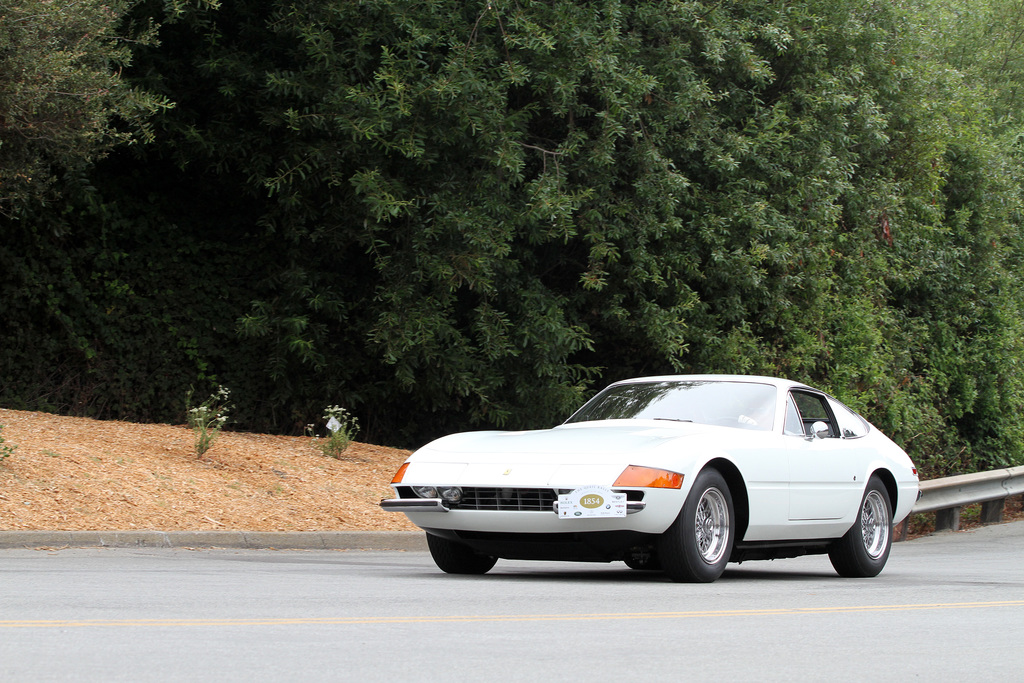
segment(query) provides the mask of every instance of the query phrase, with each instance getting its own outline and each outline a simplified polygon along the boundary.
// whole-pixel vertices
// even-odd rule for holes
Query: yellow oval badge
[[[583,496],[580,500],[580,504],[584,507],[590,509],[595,509],[604,504],[604,499],[600,495],[592,494]]]

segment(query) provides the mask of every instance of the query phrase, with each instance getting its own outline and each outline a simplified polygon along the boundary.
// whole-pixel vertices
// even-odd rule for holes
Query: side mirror
[[[813,438],[823,439],[828,437],[830,433],[830,429],[827,423],[821,421],[817,421],[812,424],[811,431]]]

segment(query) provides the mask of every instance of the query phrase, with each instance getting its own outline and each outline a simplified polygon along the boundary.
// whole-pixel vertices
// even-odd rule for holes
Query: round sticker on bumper
[[[560,495],[558,502],[558,515],[560,519],[625,517],[627,513],[626,498],[626,493],[616,493],[604,487],[596,486],[589,486],[576,489],[569,493]]]

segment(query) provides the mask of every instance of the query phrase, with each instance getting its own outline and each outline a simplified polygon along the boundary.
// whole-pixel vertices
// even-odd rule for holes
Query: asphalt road
[[[898,543],[882,576],[866,580],[839,579],[824,556],[732,565],[718,582],[708,585],[671,584],[659,574],[632,571],[621,565],[501,562],[485,577],[453,577],[438,572],[424,552],[356,551],[191,550],[178,548],[0,549],[0,680],[5,681],[587,681],[681,680],[752,681],[831,680],[1021,681],[1024,635],[1024,522]]]

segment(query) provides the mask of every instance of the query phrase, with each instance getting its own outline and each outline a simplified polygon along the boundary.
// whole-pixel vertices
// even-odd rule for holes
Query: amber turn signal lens
[[[399,469],[396,473],[391,481],[391,484],[397,484],[401,483],[403,479],[407,469],[410,463],[406,462]]]
[[[626,467],[612,486],[659,488],[681,488],[683,481],[683,475],[678,473],[666,470],[631,465]]]

